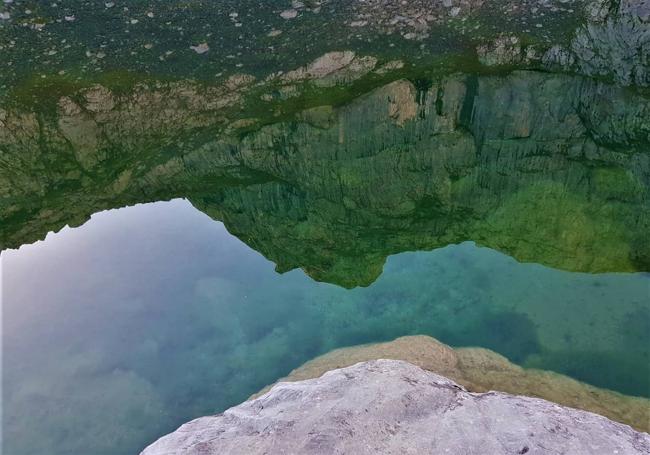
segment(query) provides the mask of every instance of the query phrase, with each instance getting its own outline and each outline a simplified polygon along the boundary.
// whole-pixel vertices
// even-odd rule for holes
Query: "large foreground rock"
[[[581,454],[650,454],[650,436],[598,415],[559,406],[543,400],[492,392],[480,394],[468,392],[450,380],[405,362],[392,360],[376,360],[328,372],[318,379],[278,384],[267,394],[230,409],[220,415],[200,418],[186,424],[145,449],[141,455],[202,454],[409,454]]]
[[[320,377],[328,371],[351,366],[360,362],[383,359],[402,360],[450,379],[472,392],[497,391],[540,398],[562,405],[595,413],[631,426],[639,431],[650,432],[650,399],[628,396],[612,391],[592,386],[555,372],[536,369],[522,368],[496,352],[483,348],[476,347],[452,348],[429,336],[419,335],[401,337],[389,342],[369,344],[336,349],[303,364],[278,382],[293,382]],[[271,389],[272,385],[251,397],[256,398]]]

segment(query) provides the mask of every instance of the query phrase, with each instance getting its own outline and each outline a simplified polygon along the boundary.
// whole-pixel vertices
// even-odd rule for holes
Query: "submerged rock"
[[[500,354],[484,348],[452,348],[430,337],[421,335],[401,337],[390,342],[348,347],[334,350],[305,363],[277,382],[293,382],[319,377],[328,371],[353,365],[360,362],[381,359],[389,359],[406,361],[426,370],[448,377],[472,392],[486,392],[492,390],[518,395],[538,397],[562,405],[597,413],[645,432],[650,432],[650,399],[626,396],[619,393],[591,386],[563,375],[548,371],[523,368],[510,362]],[[270,386],[252,397],[256,397],[270,390]]]
[[[597,415],[559,406],[541,399],[521,397],[495,392],[480,394],[471,393],[450,380],[403,361],[376,360],[328,372],[319,378],[293,383],[280,383],[265,395],[232,408],[219,415],[200,418],[190,422],[146,448],[141,455],[256,454],[283,453],[318,454],[405,454],[471,454],[551,454],[570,453],[574,455],[623,454],[647,454],[650,449],[650,436]]]
[[[181,11],[168,5],[159,5],[155,11],[118,8],[113,1],[104,3],[105,8],[94,8],[91,1],[69,0],[65,16],[55,2],[38,10],[38,14],[29,14],[15,3],[6,1],[0,12],[0,24],[8,22],[23,26],[7,27],[0,47],[6,66],[0,75],[1,99],[14,87],[19,89],[35,74],[49,77],[60,72],[80,74],[82,79],[96,80],[92,75],[115,70],[136,74],[210,81],[213,73],[231,74],[242,67],[259,70],[258,78],[268,69],[277,72],[305,65],[318,55],[338,50],[343,43],[359,54],[370,45],[380,62],[398,58],[415,65],[460,59],[466,63],[477,57],[470,50],[494,42],[494,56],[482,59],[486,65],[503,64],[540,69],[543,65],[536,56],[520,53],[516,48],[534,44],[540,56],[555,45],[566,49],[576,63],[562,69],[573,72],[602,75],[622,83],[647,85],[649,8],[646,0],[531,0],[524,3],[517,0],[424,0],[413,2],[398,0],[374,0],[339,2],[296,1],[281,5],[265,4],[261,10],[256,2],[245,0],[236,4],[240,12],[226,10],[216,14],[205,1]],[[89,26],[91,33],[111,38],[97,43],[102,51],[89,51],[87,35]],[[522,45],[505,49],[498,43],[501,35],[517,38]],[[194,39],[209,40],[209,53],[207,43],[177,39],[190,30],[208,32],[198,34]],[[282,30],[284,39],[276,39],[269,48],[268,37],[278,36],[279,28],[289,25]],[[322,31],[317,40],[304,39],[315,30]],[[163,54],[140,50],[161,48],[167,46]],[[90,59],[76,68],[76,64],[85,54]],[[27,61],[22,57],[26,53],[39,57]],[[232,27],[239,28],[241,33],[230,33]],[[280,58],[268,58],[267,51]],[[198,60],[195,53],[205,54]],[[195,52],[179,52],[189,48]]]
[[[529,63],[537,58],[533,46],[523,46],[518,37],[514,36],[499,36],[492,42],[480,44],[477,48],[477,55],[480,63],[487,66],[504,65],[514,65],[524,63]]]
[[[280,77],[281,83],[293,83],[303,81],[310,81],[316,85],[322,87],[330,87],[341,84],[349,83],[362,77],[374,69],[377,62],[377,58],[370,56],[358,56],[351,50],[330,52],[318,58],[308,65],[288,72]]]
[[[209,51],[209,47],[207,43],[202,43],[195,46],[190,46],[190,49],[195,51],[198,54],[203,54]]]
[[[294,9],[288,9],[290,10],[286,10],[280,13],[280,15],[283,19],[287,19],[288,20],[297,17],[298,13],[298,11]]]

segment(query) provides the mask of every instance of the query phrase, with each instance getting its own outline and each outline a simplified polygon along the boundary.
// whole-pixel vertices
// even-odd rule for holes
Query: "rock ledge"
[[[292,383],[279,383],[263,396],[230,409],[217,416],[203,417],[190,422],[146,448],[141,455],[272,454],[445,454],[590,454],[650,454],[650,436],[592,413],[567,408],[539,399],[516,396],[496,392],[471,393],[450,380],[405,362],[393,360],[375,360],[328,372],[320,378]]]

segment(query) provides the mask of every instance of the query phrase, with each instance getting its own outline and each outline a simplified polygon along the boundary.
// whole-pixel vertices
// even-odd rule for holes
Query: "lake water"
[[[222,412],[316,356],[336,348],[392,340],[403,335],[426,334],[455,347],[472,346],[492,349],[519,366],[547,370],[626,395],[650,398],[650,25],[646,3],[633,0],[616,2],[520,0],[383,1],[191,0],[179,2],[5,0],[0,6],[0,245],[2,316],[2,452],[7,455],[131,455],[191,418]]]
[[[389,257],[382,275],[370,287],[347,290],[332,284],[316,282],[299,270],[278,274],[271,262],[227,232],[223,225],[195,209],[188,201],[179,199],[98,213],[81,228],[64,230],[39,242],[3,252],[4,433],[6,454],[136,453],[152,440],[194,417],[215,413],[237,403],[309,359],[337,347],[387,340],[407,334],[428,334],[452,345],[489,347],[519,364],[562,372],[586,382],[633,395],[650,396],[648,308],[649,275],[641,273],[574,274],[534,264],[522,264],[499,252],[467,242],[430,251],[408,252]]]

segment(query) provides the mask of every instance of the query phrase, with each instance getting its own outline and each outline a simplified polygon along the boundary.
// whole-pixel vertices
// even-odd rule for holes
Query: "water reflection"
[[[375,57],[332,51],[305,68],[259,81],[243,73],[212,85],[187,80],[67,86],[46,85],[40,93],[0,108],[0,242],[3,264],[3,386],[5,450],[9,453],[132,453],[188,419],[231,406],[310,358],[337,347],[387,340],[410,334],[427,334],[451,345],[488,347],[519,364],[562,372],[588,383],[632,395],[649,396],[650,156],[648,152],[650,101],[642,91],[575,76],[521,71],[503,75],[438,73],[392,64],[389,72]],[[322,77],[314,79],[308,69],[314,67]]]
[[[308,359],[339,346],[386,340],[409,334],[428,334],[450,344],[487,346],[521,364],[556,370],[593,384],[636,395],[650,396],[648,361],[650,338],[647,301],[650,282],[645,274],[589,274],[565,272],[533,264],[522,264],[500,253],[468,243],[425,252],[400,254],[389,258],[382,274],[370,287],[347,290],[335,285],[316,282],[298,269],[279,275],[271,262],[227,232],[222,226],[181,199],[100,213],[79,229],[67,229],[38,243],[3,252],[4,432],[6,453],[134,453],[160,435],[193,417],[216,412],[240,401]]]
[[[502,77],[459,74],[423,83],[400,80],[381,86],[340,107],[294,100],[290,107],[275,106],[277,118],[250,118],[233,121],[224,130],[223,121],[213,110],[224,96],[240,100],[252,89],[245,78],[232,88],[214,87],[201,91],[190,82],[164,87],[138,86],[127,96],[98,85],[59,99],[55,113],[3,111],[0,140],[4,165],[0,167],[0,211],[3,221],[1,243],[4,248],[30,243],[63,226],[82,224],[92,213],[105,209],[184,196],[214,219],[223,220],[233,233],[277,264],[280,271],[299,267],[316,279],[350,287],[370,284],[379,276],[386,256],[408,250],[431,249],[470,240],[501,251],[522,261],[535,262],[566,270],[590,272],[630,272],[650,270],[650,165],[647,136],[650,101],[637,92],[573,76],[518,72]]]

